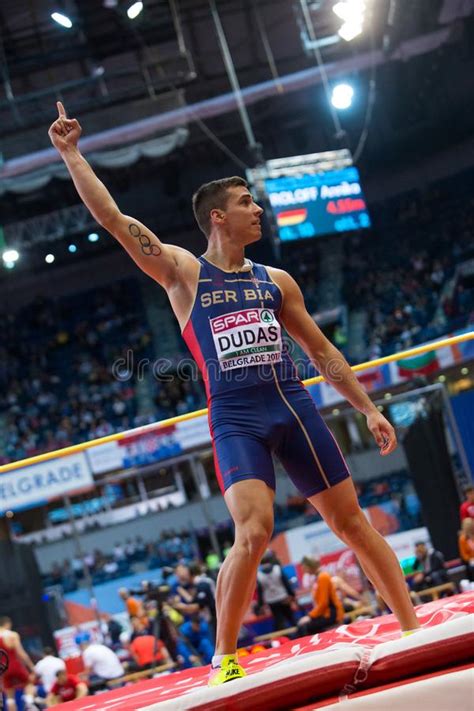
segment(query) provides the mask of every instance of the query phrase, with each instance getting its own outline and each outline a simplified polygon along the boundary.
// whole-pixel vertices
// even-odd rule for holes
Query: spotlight
[[[76,253],[77,251],[77,246],[74,244],[70,244],[68,247],[68,251],[71,253]]]
[[[127,13],[129,19],[134,19],[142,12],[143,8],[143,2],[139,1],[134,3],[128,8]]]
[[[352,40],[356,37],[362,33],[362,21],[353,21],[345,22],[340,29],[338,33],[341,38],[348,42]]]
[[[333,11],[344,23],[338,33],[341,38],[348,42],[362,33],[365,11],[365,0],[344,0],[346,1],[337,3],[332,7]]]
[[[331,100],[332,103],[335,108],[340,110],[344,110],[350,107],[352,103],[352,99],[354,94],[353,88],[348,84],[338,84],[333,88]]]
[[[386,394],[385,392],[384,399],[388,400],[392,399],[392,394],[388,392]]]
[[[461,374],[463,375],[467,375],[469,373],[469,369],[467,367],[463,367],[461,370]]]
[[[2,257],[4,262],[7,263],[14,263],[18,260],[20,255],[18,251],[14,249],[8,249],[3,252]]]
[[[340,414],[340,410],[337,408],[336,408],[332,410],[332,414],[335,416],[336,416]]]
[[[73,24],[69,17],[61,13],[57,12],[52,12],[51,17],[55,22],[59,24],[65,28],[69,29],[71,28]]]
[[[55,256],[52,254],[50,253],[46,255],[45,259],[46,263],[51,264],[55,261]]]
[[[438,381],[442,383],[446,381],[446,377],[445,375],[441,375],[438,377]]]
[[[97,242],[99,239],[99,235],[96,233],[90,233],[88,236],[89,243],[90,242]]]
[[[4,261],[4,267],[8,269],[13,269],[15,266],[15,262],[8,261]]]
[[[332,8],[334,13],[341,19],[346,22],[352,20],[359,20],[363,17],[366,5],[365,0],[347,0],[344,2],[337,2]]]

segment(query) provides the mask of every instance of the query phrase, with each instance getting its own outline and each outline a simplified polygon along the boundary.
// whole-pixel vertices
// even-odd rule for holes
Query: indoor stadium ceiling
[[[55,100],[62,99],[71,115],[79,118],[88,136],[172,109],[215,98],[232,91],[219,45],[209,0],[144,0],[144,9],[133,22],[125,14],[132,0],[2,0],[0,7],[0,58],[2,82],[0,96],[0,151],[5,165],[12,160],[50,147],[46,129],[55,117]],[[341,23],[332,10],[335,0],[307,0],[324,65],[336,73],[343,66],[346,78],[354,80],[360,92],[357,110],[341,119],[350,148],[354,148],[365,125],[369,82],[376,84],[375,103],[363,160],[375,162],[399,155],[402,142],[416,146],[434,130],[446,142],[446,124],[449,120],[449,141],[462,141],[468,129],[468,107],[473,88],[473,2],[469,0],[367,0],[369,21],[361,36],[348,43],[336,37]],[[263,144],[265,157],[338,148],[333,122],[321,86],[301,85],[298,91],[281,91],[280,78],[317,66],[316,54],[304,46],[305,29],[299,0],[215,0],[242,89],[274,80],[273,96],[248,107],[257,140]],[[217,157],[227,160],[218,145],[219,139],[247,163],[246,137],[236,110],[207,118],[205,125],[190,122],[188,142],[180,151],[190,165]],[[45,194],[39,192],[18,197],[5,193],[0,199],[0,225],[17,219],[18,211],[27,215],[45,211]],[[50,195],[77,203],[68,186],[59,181]],[[49,17],[54,10],[65,13],[73,20],[73,27],[65,30]],[[120,176],[109,173],[120,189],[127,189],[131,171],[123,170]],[[146,181],[146,171],[134,170],[135,181]],[[361,61],[378,51],[377,65]]]

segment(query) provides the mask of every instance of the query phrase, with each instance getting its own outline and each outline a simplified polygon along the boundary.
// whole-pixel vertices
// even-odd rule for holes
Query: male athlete
[[[263,211],[254,201],[243,178],[229,178],[205,184],[193,196],[194,215],[208,242],[206,253],[198,259],[183,247],[166,245],[135,218],[123,215],[102,182],[98,179],[77,148],[81,130],[78,120],[68,119],[62,104],[58,102],[58,118],[49,129],[49,136],[67,166],[80,197],[98,222],[116,238],[143,271],[165,288],[185,340],[202,372],[208,396],[209,420],[214,449],[216,474],[235,525],[235,541],[220,570],[216,591],[217,623],[216,648],[208,683],[212,686],[246,675],[236,659],[237,636],[255,588],[257,568],[272,534],[275,479],[271,453],[276,453],[300,492],[307,497],[332,529],[356,554],[367,576],[397,616],[403,631],[413,631],[419,626],[397,558],[382,536],[375,531],[360,509],[350,474],[336,443],[295,371],[294,365],[282,344],[282,326],[302,347],[324,376],[364,416],[383,456],[392,452],[397,445],[395,432],[364,391],[340,352],[326,339],[305,308],[303,296],[295,280],[283,270],[253,263],[244,257],[245,247],[261,238],[260,218]]]

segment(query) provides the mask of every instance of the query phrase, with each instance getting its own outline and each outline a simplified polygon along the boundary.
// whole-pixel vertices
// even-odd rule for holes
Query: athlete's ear
[[[210,213],[211,221],[215,223],[221,223],[224,221],[225,217],[225,213],[221,210],[220,210],[216,208],[212,209]]]

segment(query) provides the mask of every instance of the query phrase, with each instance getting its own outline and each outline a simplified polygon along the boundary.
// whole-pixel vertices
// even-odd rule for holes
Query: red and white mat
[[[375,709],[388,708],[392,711],[426,708],[432,711],[467,711],[472,709],[472,677],[468,668],[453,670],[472,661],[474,646],[474,591],[419,606],[416,611],[423,629],[419,633],[401,639],[398,624],[392,615],[341,626],[327,632],[289,642],[281,647],[267,650],[241,659],[248,676],[216,688],[207,688],[207,667],[196,668],[160,677],[62,705],[65,711],[118,711],[178,711],[192,709],[211,711],[266,711],[301,708],[310,709]],[[420,692],[420,702],[415,706],[406,700]],[[452,699],[468,696],[469,707]],[[428,679],[414,680],[424,673],[434,675]],[[456,683],[461,692],[448,696]],[[449,696],[451,700],[447,706],[442,699]],[[406,702],[393,701],[399,695]],[[439,689],[434,696],[429,689]],[[423,698],[431,698],[425,706]],[[410,684],[400,683],[409,678]],[[383,689],[388,684],[398,685]]]

